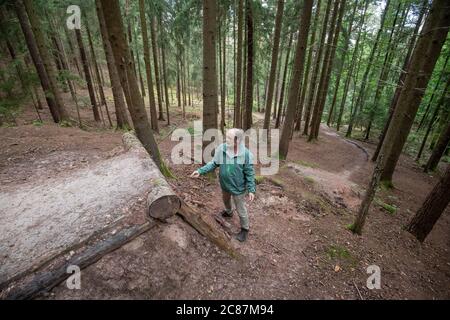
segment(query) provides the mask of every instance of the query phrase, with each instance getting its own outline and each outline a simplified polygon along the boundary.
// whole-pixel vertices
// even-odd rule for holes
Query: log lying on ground
[[[201,214],[193,208],[182,201],[181,206],[178,213],[184,220],[201,234],[207,238],[221,249],[228,253],[232,257],[238,259],[242,259],[242,257],[235,249],[231,244],[231,241],[225,234],[214,228],[203,219]]]
[[[164,220],[176,214],[181,205],[179,198],[175,194],[155,163],[152,160],[147,170],[151,171],[151,175],[150,184],[152,188],[147,197],[148,213],[151,217]],[[123,136],[123,142],[125,147],[128,151],[135,152],[144,158],[150,157],[140,142],[132,133],[125,133]]]
[[[69,266],[76,266],[82,269],[96,262],[105,255],[119,248],[155,226],[157,223],[153,220],[140,225],[133,226],[122,230],[112,236],[100,241],[87,246],[84,250],[67,261],[62,262],[55,268],[49,271],[42,271],[35,274],[31,281],[20,284],[9,291],[5,295],[2,299],[14,300],[23,299],[32,299],[40,293],[50,290],[66,279],[71,275],[68,271]]]

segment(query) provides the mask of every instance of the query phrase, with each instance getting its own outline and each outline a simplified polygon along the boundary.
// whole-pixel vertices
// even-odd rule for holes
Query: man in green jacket
[[[244,242],[247,238],[249,230],[249,221],[248,214],[245,203],[245,196],[248,191],[250,203],[254,200],[256,190],[255,179],[255,175],[253,165],[253,154],[245,147],[243,139],[244,135],[242,129],[228,129],[226,137],[226,143],[219,145],[216,149],[213,159],[205,165],[192,173],[191,177],[195,178],[213,171],[219,166],[219,177],[225,208],[221,215],[225,217],[232,217],[233,213],[231,199],[233,200],[240,219],[241,231],[236,237],[239,241]]]

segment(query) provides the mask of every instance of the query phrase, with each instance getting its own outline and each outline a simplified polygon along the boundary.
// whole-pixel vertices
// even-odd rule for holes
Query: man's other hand
[[[190,176],[192,178],[197,178],[201,175],[200,174],[197,170],[193,172]]]
[[[249,195],[249,201],[252,202],[254,200],[255,196],[255,195],[256,194],[252,193],[247,194]]]

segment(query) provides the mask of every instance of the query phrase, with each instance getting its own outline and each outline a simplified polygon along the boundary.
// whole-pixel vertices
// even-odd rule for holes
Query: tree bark
[[[166,43],[165,32],[162,17],[160,19],[160,27],[163,41],[162,42],[161,52],[163,77],[163,81],[165,96],[167,122],[168,127],[170,124],[170,118],[169,109],[170,105],[168,89],[168,77],[166,61],[166,54],[165,41]]]
[[[88,89],[90,100],[94,116],[95,121],[99,122],[101,121],[100,116],[97,105],[91,74],[89,69],[89,65],[87,57],[82,38],[81,31],[78,29],[76,29],[75,32],[83,67],[86,81]]]
[[[267,91],[265,113],[263,129],[269,129],[270,124],[270,120],[272,109],[272,102],[274,91],[275,80],[277,67],[279,47],[282,24],[283,13],[284,9],[284,0],[278,0],[277,10],[275,24],[274,39],[272,51],[272,57],[269,78]]]
[[[247,70],[246,83],[245,108],[245,113],[244,118],[243,129],[246,130],[250,129],[252,125],[253,94],[254,85],[253,76],[253,69],[254,49],[253,30],[253,26],[252,5],[250,0],[246,0],[247,7],[246,9],[247,31],[247,65],[246,72]]]
[[[113,52],[122,87],[127,87],[127,91],[126,98],[136,134],[139,139],[158,167],[164,172],[165,168],[160,156],[159,150],[150,126],[145,109],[142,97],[139,91],[136,75],[133,69],[133,65],[131,59],[131,53],[126,40],[124,27],[121,15],[119,0],[100,0],[108,32],[109,38]]]
[[[103,88],[102,83],[99,66],[97,60],[93,43],[89,26],[89,24],[86,24],[86,28],[88,36],[88,40],[90,48],[91,58],[93,61],[93,66],[95,73],[99,91],[101,105],[102,103],[105,107],[110,127],[113,127],[112,122],[109,111],[105,95]]]
[[[55,108],[53,116],[56,117],[56,122],[64,121],[68,121],[70,120],[68,112],[65,108],[60,90],[58,86],[57,77],[56,78],[57,73],[51,59],[47,48],[45,39],[39,19],[34,5],[32,0],[23,0],[23,4],[28,15],[28,20],[34,35],[34,39],[36,44],[45,70],[47,75],[48,83],[50,92],[44,89],[46,92],[51,94],[54,101]],[[19,13],[22,9],[22,4],[20,1],[16,1],[18,9]]]
[[[110,78],[111,88],[113,96],[116,116],[117,127],[121,129],[129,128],[130,126],[128,119],[124,97],[123,89],[120,80],[117,68],[115,63],[111,45],[109,41],[104,18],[103,13],[101,9],[101,4],[100,0],[96,0],[96,10],[99,22],[100,30],[101,35],[109,74]]]
[[[328,90],[332,70],[338,41],[346,2],[346,0],[342,0],[340,1],[335,1],[332,20],[331,21],[331,27],[327,41],[328,41],[327,47],[324,59],[324,64],[318,91],[318,98],[316,102],[315,110],[312,122],[312,127],[310,132],[309,141],[318,139],[319,130]]]
[[[150,113],[151,127],[155,132],[159,132],[155,98],[153,86],[152,69],[151,71],[150,54],[149,43],[148,38],[147,25],[145,13],[145,5],[144,0],[139,0],[139,4],[140,20],[142,36],[143,40],[144,58],[146,73],[150,109]]]
[[[423,242],[431,231],[438,220],[450,202],[450,165],[448,165],[444,175],[427,196],[421,207],[406,227],[406,230],[412,234],[421,242]]]
[[[203,0],[203,133],[208,129],[217,129],[218,125],[217,120],[217,110],[218,100],[217,89],[216,50],[216,23],[217,5],[216,0]],[[208,141],[203,141],[203,151],[208,143]]]
[[[156,23],[157,25],[156,17],[152,17],[151,29],[151,36],[153,56],[155,76],[156,87],[157,91],[158,111],[159,115],[158,116],[158,120],[164,121],[163,109],[162,100],[162,96],[160,82],[160,73],[158,61],[158,53],[156,29]]]
[[[307,135],[310,123],[311,112],[313,108],[317,84],[317,80],[319,73],[320,66],[322,59],[326,39],[326,32],[328,24],[329,15],[331,10],[331,0],[327,4],[325,15],[322,28],[320,41],[319,50],[315,57],[313,73],[311,81],[311,85],[310,87],[309,94],[307,102],[307,107],[305,117],[305,124],[303,132],[304,135]]]
[[[450,122],[449,122],[446,127],[441,133],[439,137],[439,139],[433,150],[432,154],[429,159],[424,169],[425,172],[432,171],[434,171],[437,167],[441,158],[443,155],[449,143],[450,139]]]
[[[236,81],[235,104],[234,127],[238,128],[242,127],[241,102],[242,96],[241,92],[242,84],[242,59],[243,25],[243,0],[238,0],[238,27],[237,34],[238,32],[237,51]]]
[[[310,71],[312,64],[313,55],[314,49],[316,45],[316,41],[317,27],[320,14],[321,6],[321,0],[318,0],[317,3],[314,15],[314,19],[312,27],[312,32],[310,42],[310,47],[308,51],[308,56],[306,64],[306,69],[304,75],[303,84],[297,108],[296,122],[295,129],[296,131],[300,131],[301,127],[302,116],[305,102],[306,94],[310,89]]]
[[[277,116],[275,126],[275,128],[279,128],[280,124],[281,114],[281,110],[283,109],[284,95],[286,84],[286,80],[288,72],[289,61],[292,43],[293,41],[293,32],[290,33],[289,39],[288,46],[286,54],[282,83],[280,95],[279,99]]]
[[[437,105],[436,106],[432,116],[428,125],[428,127],[424,137],[418,153],[416,159],[416,161],[420,160],[423,151],[429,135],[432,129],[434,124],[442,105],[444,105],[446,98],[445,96],[449,87],[450,83],[450,76],[448,79],[442,95]],[[445,151],[445,146],[444,149]]]
[[[295,115],[299,92],[299,90],[303,76],[305,58],[311,17],[313,0],[305,0],[303,5],[299,27],[299,34],[296,48],[296,52],[292,79],[290,88],[285,121],[284,122],[280,142],[280,148],[279,152],[281,158],[286,159],[288,152],[291,134],[295,119]]]

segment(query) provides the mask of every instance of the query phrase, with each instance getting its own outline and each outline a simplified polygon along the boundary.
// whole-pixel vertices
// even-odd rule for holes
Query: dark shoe
[[[241,228],[241,229],[240,233],[236,236],[237,237],[235,238],[241,242],[245,242],[247,239],[249,230],[248,230]]]
[[[233,211],[229,212],[227,210],[223,210],[221,213],[222,217],[229,218],[233,216]]]

